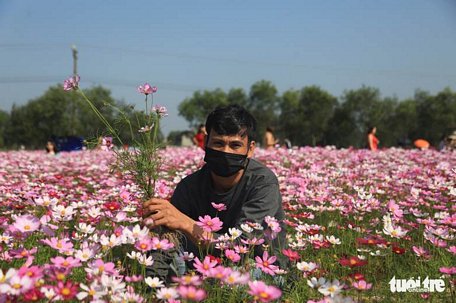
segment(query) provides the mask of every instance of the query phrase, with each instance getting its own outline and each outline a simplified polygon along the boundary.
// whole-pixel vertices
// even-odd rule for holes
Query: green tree
[[[417,137],[423,138],[429,141],[432,145],[436,146],[439,142],[442,136],[447,134],[456,128],[456,93],[449,88],[446,88],[435,96],[433,96],[423,91],[417,91],[415,95],[416,107],[417,105],[418,126]]]
[[[300,93],[298,112],[297,113],[301,121],[301,132],[302,136],[299,145],[309,145],[314,146],[317,144],[325,144],[325,134],[330,126],[328,123],[332,117],[336,106],[337,106],[337,98],[317,86],[310,86],[302,89]]]
[[[249,97],[247,101],[246,107],[257,120],[257,131],[258,139],[263,137],[266,127],[271,127],[276,128],[278,124],[279,111],[280,107],[279,105],[280,99],[277,95],[277,89],[270,81],[262,80],[253,84],[250,89]]]
[[[5,146],[5,134],[8,123],[9,123],[10,115],[6,112],[2,110],[0,110],[0,148],[4,148]]]
[[[302,145],[302,135],[301,130],[302,122],[301,117],[297,114],[299,106],[299,102],[300,92],[297,90],[286,90],[281,97],[280,106],[280,121],[278,129],[278,134],[280,137],[289,139],[294,145]]]
[[[227,95],[224,91],[218,88],[212,91],[198,91],[194,92],[193,96],[184,100],[184,101],[180,103],[178,107],[179,115],[185,118],[189,123],[191,127],[196,128],[200,124],[205,123],[206,118],[209,113],[213,111],[216,107],[221,106],[226,106],[228,103]]]
[[[385,146],[382,136],[386,131],[384,122],[388,120],[388,117],[394,109],[394,99],[382,100],[379,89],[364,86],[359,89],[346,91],[341,98],[342,101],[339,107],[335,110],[333,118],[328,122],[331,126],[327,132],[328,142],[339,147],[346,147],[350,146],[357,147],[366,147],[366,135],[367,129],[371,126],[376,126],[378,130],[378,135],[380,138],[381,146]]]

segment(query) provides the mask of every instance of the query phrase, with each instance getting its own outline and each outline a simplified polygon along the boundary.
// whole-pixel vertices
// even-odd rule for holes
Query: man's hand
[[[165,226],[172,230],[178,230],[183,232],[188,236],[192,242],[199,245],[201,241],[207,241],[212,238],[212,234],[209,232],[205,232],[202,228],[197,225],[195,221],[177,209],[167,200],[157,198],[153,198],[143,203],[144,219],[147,225],[152,228],[158,226]],[[152,219],[153,223],[148,225],[147,221],[148,219]]]
[[[192,228],[193,224],[193,220],[181,212],[176,208],[168,201],[163,199],[153,198],[143,203],[144,217],[145,220],[152,219],[154,223],[149,227],[165,226],[173,230],[179,230],[184,232]]]

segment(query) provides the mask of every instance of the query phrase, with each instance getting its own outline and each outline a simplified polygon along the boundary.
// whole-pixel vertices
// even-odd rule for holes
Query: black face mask
[[[229,177],[234,175],[246,166],[247,154],[245,155],[236,154],[223,152],[206,147],[205,152],[205,156],[204,160],[207,164],[211,171],[217,175],[223,177]]]

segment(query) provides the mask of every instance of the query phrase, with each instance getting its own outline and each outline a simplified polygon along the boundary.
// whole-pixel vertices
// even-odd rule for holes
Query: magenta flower
[[[266,302],[270,302],[280,298],[280,297],[282,293],[280,289],[274,286],[269,286],[264,283],[265,282],[259,281],[254,281],[248,283],[250,289],[249,289],[248,293],[254,297],[254,301]]]
[[[18,217],[17,216],[15,223],[13,223],[13,227],[15,228],[22,233],[31,232],[37,231],[40,226],[40,222],[39,219],[31,215],[23,215]]]
[[[141,85],[137,88],[139,93],[145,94],[146,96],[153,93],[157,91],[157,89],[156,87],[152,87],[150,84],[146,83],[143,85]]]
[[[443,267],[439,268],[440,269],[438,270],[442,273],[449,275],[456,275],[456,267]]]
[[[75,89],[77,89],[79,86],[80,77],[77,75],[76,75],[64,80],[63,88],[65,91],[69,91]]]
[[[197,225],[201,227],[204,231],[209,232],[214,232],[219,231],[222,227],[223,223],[218,217],[212,218],[210,216],[206,215],[203,217],[199,216],[199,222],[196,222]]]
[[[193,286],[180,286],[176,289],[183,300],[184,299],[194,301],[201,301],[205,299],[206,297],[206,293],[204,289],[200,289]]]
[[[277,257],[273,256],[269,257],[268,252],[264,250],[262,258],[260,256],[256,256],[255,258],[256,262],[256,267],[260,269],[264,272],[272,276],[274,276],[279,268],[278,266],[272,264],[277,260]]]
[[[212,207],[214,207],[217,211],[221,212],[219,211],[223,211],[227,209],[225,204],[221,203],[218,204],[213,202],[211,203]]]
[[[78,284],[70,281],[66,281],[65,283],[63,282],[58,282],[58,283],[54,288],[54,290],[57,295],[56,299],[60,299],[67,300],[73,299],[76,295],[78,290]]]

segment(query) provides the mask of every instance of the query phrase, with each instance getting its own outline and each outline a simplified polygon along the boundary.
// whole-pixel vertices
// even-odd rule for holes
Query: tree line
[[[373,87],[363,86],[357,89],[347,90],[339,98],[317,86],[307,86],[300,89],[290,89],[279,95],[277,88],[269,81],[262,80],[253,84],[247,94],[242,88],[232,88],[226,92],[220,89],[201,91],[197,91],[179,105],[179,114],[185,118],[193,128],[204,122],[206,115],[216,107],[231,104],[238,104],[247,108],[257,119],[258,124],[257,139],[261,139],[267,127],[273,128],[277,137],[290,140],[293,145],[302,146],[318,146],[333,145],[337,147],[352,147],[361,148],[366,147],[366,134],[369,127],[373,126],[377,127],[377,133],[382,147],[401,146],[409,146],[418,138],[425,139],[436,147],[441,139],[456,129],[456,93],[449,88],[444,89],[435,95],[418,89],[414,96],[401,101],[396,97],[382,97],[379,89]]]
[[[413,97],[401,100],[395,97],[383,97],[377,88],[364,86],[360,88],[345,91],[339,98],[317,86],[307,86],[300,89],[291,89],[279,94],[274,84],[269,81],[261,80],[252,85],[248,93],[243,88],[233,88],[227,91],[220,89],[197,91],[181,102],[178,108],[180,114],[193,129],[205,121],[207,114],[217,107],[232,104],[238,104],[248,109],[257,118],[257,141],[261,139],[267,127],[273,128],[276,136],[280,139],[289,139],[293,145],[304,146],[316,146],[333,145],[340,148],[352,146],[360,149],[366,146],[366,131],[371,126],[377,126],[377,134],[383,147],[410,145],[415,139],[422,138],[437,146],[442,137],[456,130],[456,94],[450,88],[446,88],[434,95],[418,89]],[[22,106],[13,105],[10,112],[0,111],[0,148],[14,149],[23,146],[27,148],[43,148],[46,141],[51,137],[78,136],[85,138],[96,138],[104,134],[105,127],[96,117],[80,95],[74,92],[64,92],[60,84],[50,87],[43,95]],[[125,123],[125,117],[134,123],[133,129],[138,129],[142,126],[139,118],[144,113],[125,103],[114,99],[109,90],[101,86],[97,86],[83,90],[106,118],[120,133],[122,140],[127,144],[133,143],[130,129]],[[173,142],[179,131],[169,133],[168,141]]]

